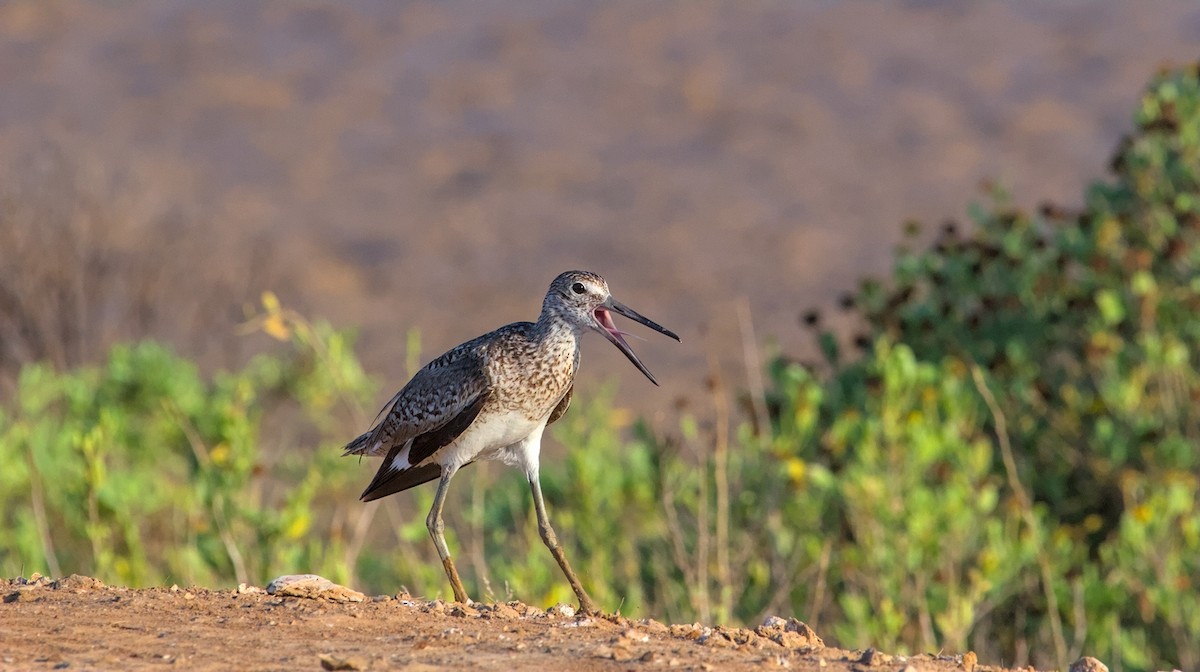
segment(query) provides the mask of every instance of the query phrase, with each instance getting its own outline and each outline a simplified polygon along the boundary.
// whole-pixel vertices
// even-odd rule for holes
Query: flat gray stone
[[[335,583],[318,575],[313,574],[282,575],[270,582],[267,587],[267,593],[276,596],[286,596],[317,599],[325,599],[337,602],[362,602],[366,600],[366,595]]]

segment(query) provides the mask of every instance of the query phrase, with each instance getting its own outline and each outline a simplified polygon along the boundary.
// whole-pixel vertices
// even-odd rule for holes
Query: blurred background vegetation
[[[822,356],[805,362],[776,356],[763,363],[765,381],[743,392],[714,373],[704,403],[682,409],[677,427],[663,428],[615,407],[611,390],[579,400],[551,432],[566,454],[543,468],[547,502],[562,540],[593,595],[608,609],[674,621],[753,623],[768,614],[797,615],[837,644],[898,651],[975,650],[988,659],[1060,666],[1086,651],[1118,669],[1200,668],[1200,209],[1200,70],[1191,66],[1158,75],[1137,104],[1133,128],[1112,159],[1113,178],[1092,184],[1077,211],[1050,204],[1027,212],[996,188],[964,224],[944,222],[930,235],[913,221],[890,278],[864,283],[838,303],[862,328],[852,339],[838,336],[821,310],[804,315]],[[7,575],[83,573],[126,585],[262,583],[280,573],[313,571],[372,592],[448,593],[423,523],[431,489],[363,506],[356,496],[376,465],[340,458],[340,446],[367,422],[391,386],[364,374],[351,334],[305,318],[266,292],[239,331],[266,334],[284,343],[214,375],[156,342],[120,342],[92,365],[79,336],[88,324],[128,325],[127,316],[152,316],[154,305],[97,305],[92,286],[48,279],[36,291],[63,309],[2,296],[7,316],[28,314],[15,389],[0,414],[0,572]],[[520,475],[477,464],[446,506],[453,547],[468,587],[477,597],[551,603],[571,596],[540,541]],[[410,332],[404,359],[409,372],[426,359],[418,333]]]

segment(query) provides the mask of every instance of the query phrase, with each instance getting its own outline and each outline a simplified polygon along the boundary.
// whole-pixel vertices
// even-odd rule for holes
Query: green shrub
[[[220,585],[231,580],[261,582],[275,573],[299,566],[347,577],[339,554],[343,541],[326,529],[322,539],[312,538],[315,505],[326,489],[348,485],[352,464],[339,460],[333,442],[305,440],[299,448],[287,444],[328,426],[335,394],[360,399],[370,386],[349,351],[349,341],[325,327],[304,325],[294,337],[320,343],[290,356],[257,356],[240,371],[203,380],[194,365],[154,343],[115,347],[104,364],[59,374],[42,365],[26,366],[19,381],[15,407],[0,416],[0,460],[12,467],[0,474],[0,524],[12,533],[0,535],[0,565],[7,574],[82,572],[133,586],[174,581]],[[277,441],[263,440],[263,422],[270,417],[285,428]]]
[[[1113,162],[1115,181],[1093,185],[1080,213],[1046,205],[1036,214],[1017,211],[997,192],[990,207],[975,209],[971,232],[947,224],[926,251],[900,253],[891,289],[869,281],[852,300],[871,331],[864,342],[903,342],[919,361],[942,367],[942,376],[963,378],[963,365],[983,367],[999,416],[947,417],[941,431],[950,432],[956,420],[968,423],[965,436],[1003,436],[1013,447],[1012,469],[993,451],[991,473],[1015,472],[988,524],[1000,522],[1014,542],[1003,562],[1030,566],[1016,532],[1041,539],[1034,546],[1039,588],[1014,575],[994,613],[1026,624],[999,640],[1010,651],[1026,637],[1057,654],[1054,663],[1065,666],[1068,650],[1102,650],[1117,664],[1141,669],[1152,662],[1193,667],[1200,638],[1197,591],[1181,590],[1195,578],[1194,548],[1186,531],[1196,529],[1200,428],[1200,176],[1200,78],[1193,66],[1159,76],[1144,95],[1135,117],[1137,132],[1123,142]],[[882,391],[850,405],[869,419],[841,429],[831,419],[830,436],[852,438],[845,446],[835,440],[821,446],[822,458],[844,483],[861,469],[871,470],[877,444],[869,434],[872,423],[888,417],[870,401]],[[878,352],[852,364],[840,363],[826,344],[833,376],[827,387],[839,392],[878,385]],[[908,489],[919,479],[896,468],[877,472],[895,489]],[[886,563],[897,575],[886,599],[903,597],[901,574],[912,575],[914,567],[898,561]],[[890,519],[883,501],[862,519],[917,526],[918,516]],[[903,452],[910,459],[919,461],[928,443],[913,435]],[[887,628],[892,602],[876,603],[877,627]],[[951,396],[972,396],[967,388],[934,392],[939,404],[949,405]],[[934,620],[936,640],[957,643],[954,630]],[[953,468],[960,479],[972,473],[961,459]],[[922,591],[933,606],[943,586]],[[1012,508],[1023,509],[1023,526],[1012,523]],[[920,530],[908,529],[900,538],[912,545]],[[917,566],[937,557],[927,548]]]

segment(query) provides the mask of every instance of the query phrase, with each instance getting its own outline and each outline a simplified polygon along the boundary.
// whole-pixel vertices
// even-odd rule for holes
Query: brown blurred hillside
[[[587,349],[583,386],[620,374],[624,398],[652,415],[700,385],[714,352],[737,387],[743,386],[737,301],[747,298],[759,337],[798,355],[812,348],[796,317],[808,305],[830,305],[862,275],[885,273],[903,220],[960,217],[985,178],[1007,185],[1024,206],[1048,199],[1076,205],[1121,135],[1142,86],[1160,64],[1192,60],[1200,40],[1200,7],[1191,2],[1091,2],[717,3],[709,2],[331,3],[211,1],[76,2],[13,0],[0,3],[0,356],[7,383],[20,361],[44,356],[67,364],[96,357],[112,339],[160,337],[213,365],[230,364],[265,344],[234,333],[244,305],[269,288],[306,314],[362,329],[361,350],[370,369],[401,384],[404,332],[420,327],[428,356],[510,320],[535,318],[547,282],[562,269],[582,267],[606,274],[618,298],[682,334],[682,347],[652,336],[635,346],[667,389],[659,395],[599,337]]]

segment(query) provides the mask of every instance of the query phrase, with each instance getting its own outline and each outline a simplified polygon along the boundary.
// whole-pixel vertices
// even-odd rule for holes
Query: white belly
[[[475,460],[499,460],[511,466],[526,467],[531,456],[535,465],[540,445],[540,438],[547,419],[533,421],[520,412],[510,411],[479,418],[452,443],[435,453],[430,460],[445,467],[457,468]]]

